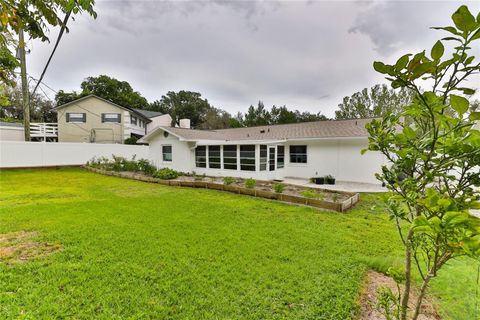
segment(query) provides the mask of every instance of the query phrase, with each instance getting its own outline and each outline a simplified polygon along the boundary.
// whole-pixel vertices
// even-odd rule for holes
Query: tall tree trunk
[[[401,305],[401,320],[407,320],[407,315],[409,298],[410,294],[411,284],[411,276],[412,254],[412,245],[413,231],[411,228],[408,232],[405,243],[405,285],[404,292],[402,296]]]

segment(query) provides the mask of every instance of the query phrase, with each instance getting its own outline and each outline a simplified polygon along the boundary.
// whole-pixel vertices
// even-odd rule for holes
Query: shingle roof
[[[353,119],[351,120],[330,120],[300,123],[290,124],[261,126],[242,128],[238,128],[215,130],[200,130],[171,127],[159,127],[186,140],[222,140],[226,141],[249,140],[278,140],[299,139],[332,138],[363,137],[368,137],[368,132],[364,126],[373,119]],[[151,135],[149,133],[144,139],[148,141]]]
[[[146,110],[140,109],[133,108],[135,109],[132,109],[138,113],[142,114],[143,116],[147,118],[151,118],[163,115],[163,113],[159,112]]]

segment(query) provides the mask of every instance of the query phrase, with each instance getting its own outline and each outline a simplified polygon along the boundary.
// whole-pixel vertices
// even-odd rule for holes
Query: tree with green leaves
[[[23,119],[23,103],[22,101],[23,97],[21,88],[17,87],[14,88],[7,88],[4,93],[4,94],[8,102],[9,103],[3,106],[0,103],[0,118],[3,121],[13,121],[17,122]],[[53,103],[50,99],[46,98],[41,94],[35,93],[30,96],[30,115],[32,120],[36,122],[45,122],[49,123],[57,121]]]
[[[398,308],[395,317],[399,319],[418,319],[422,302],[431,280],[438,276],[440,270],[453,259],[466,256],[476,259],[480,258],[480,220],[468,212],[479,207],[480,167],[480,131],[474,128],[476,121],[480,120],[480,112],[472,110],[469,97],[477,91],[466,82],[472,75],[480,73],[480,64],[470,53],[472,47],[477,46],[480,38],[480,13],[475,19],[466,6],[461,6],[452,16],[454,26],[433,28],[450,34],[436,42],[428,55],[424,50],[414,55],[408,54],[401,57],[392,65],[374,61],[375,70],[386,75],[393,88],[406,88],[414,91],[413,100],[398,112],[385,114],[380,120],[374,120],[366,126],[370,135],[368,150],[380,152],[391,162],[376,177],[386,185],[392,193],[387,202],[388,212],[396,224],[405,249],[405,290],[398,297]],[[418,297],[409,310],[412,286],[412,273],[416,269],[422,280]],[[454,44],[452,57],[445,57],[445,44]],[[428,80],[431,86],[420,91],[419,81]]]
[[[384,84],[383,85],[377,84],[369,89],[365,88],[360,92],[356,92],[351,96],[344,97],[342,103],[338,105],[339,110],[335,111],[335,115],[336,119],[350,119],[359,118],[380,117],[387,113],[395,113],[399,111],[402,106],[409,104],[412,100],[414,92],[408,88],[404,87],[397,89],[388,88],[388,86]]]
[[[117,104],[126,107],[144,109],[148,107],[148,101],[138,92],[133,90],[133,89],[129,83],[125,81],[121,81],[106,75],[100,75],[96,77],[87,77],[81,84],[82,91],[80,93],[72,92],[65,92],[62,90],[57,93],[55,99],[57,105],[61,105],[66,103],[88,95],[93,94]]]
[[[172,117],[172,125],[179,125],[179,120],[185,118],[191,119],[191,126],[196,127],[205,122],[207,113],[213,109],[207,99],[202,98],[201,93],[182,90],[178,92],[169,91],[167,94],[162,96],[160,100],[155,101],[149,105],[148,110],[157,111],[168,114]]]
[[[96,14],[93,8],[94,4],[94,0],[84,0],[80,1],[72,0],[47,0],[43,1],[33,0],[1,0],[0,4],[0,81],[10,86],[14,85],[15,76],[14,71],[18,66],[18,62],[15,57],[14,49],[19,45],[24,46],[25,44],[17,44],[17,36],[21,28],[31,39],[39,39],[44,42],[49,40],[48,34],[49,27],[64,26],[68,32],[63,15],[77,14],[85,12],[96,18]]]

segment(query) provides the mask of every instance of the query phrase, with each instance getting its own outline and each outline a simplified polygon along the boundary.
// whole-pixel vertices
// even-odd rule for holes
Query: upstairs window
[[[291,146],[290,147],[290,162],[293,163],[307,163],[307,146],[305,145],[293,145]]]
[[[255,145],[240,145],[240,166],[241,170],[248,171],[256,171],[256,169],[255,164],[256,166],[255,157]]]
[[[209,168],[213,168],[220,169],[221,167],[221,163],[220,146],[218,145],[214,146],[208,146],[208,154],[209,162],[208,160],[209,166]]]
[[[195,157],[196,167],[201,168],[206,168],[206,146],[197,146],[195,150]]]
[[[117,113],[102,113],[101,118],[102,116],[102,123],[120,123],[121,121],[121,114]]]
[[[224,145],[223,148],[223,155],[224,169],[235,170],[237,170],[237,146],[235,145]]]
[[[265,145],[260,145],[260,171],[265,171],[267,167],[267,146]]]
[[[166,161],[171,162],[172,160],[172,146],[170,145],[163,145],[162,148],[162,155],[163,161]]]
[[[66,122],[73,123],[86,123],[86,113],[66,113]]]
[[[131,116],[131,124],[137,125],[137,117],[133,116]],[[141,119],[140,122],[141,124]]]
[[[277,146],[277,169],[282,168],[284,168],[285,154],[284,156],[285,151],[285,147],[283,146]]]

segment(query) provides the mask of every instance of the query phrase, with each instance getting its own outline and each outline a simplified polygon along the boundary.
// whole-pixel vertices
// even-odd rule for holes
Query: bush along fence
[[[112,161],[105,158],[93,159],[83,167],[89,171],[107,175],[172,186],[199,188],[203,188],[229,192],[308,206],[339,212],[346,212],[356,204],[359,200],[359,193],[353,193],[314,189],[293,185],[267,181],[259,181],[252,179],[244,179],[229,177],[209,177],[202,175],[180,173],[174,170],[167,168],[157,170],[144,159],[136,160],[128,160],[124,158],[114,156]]]

